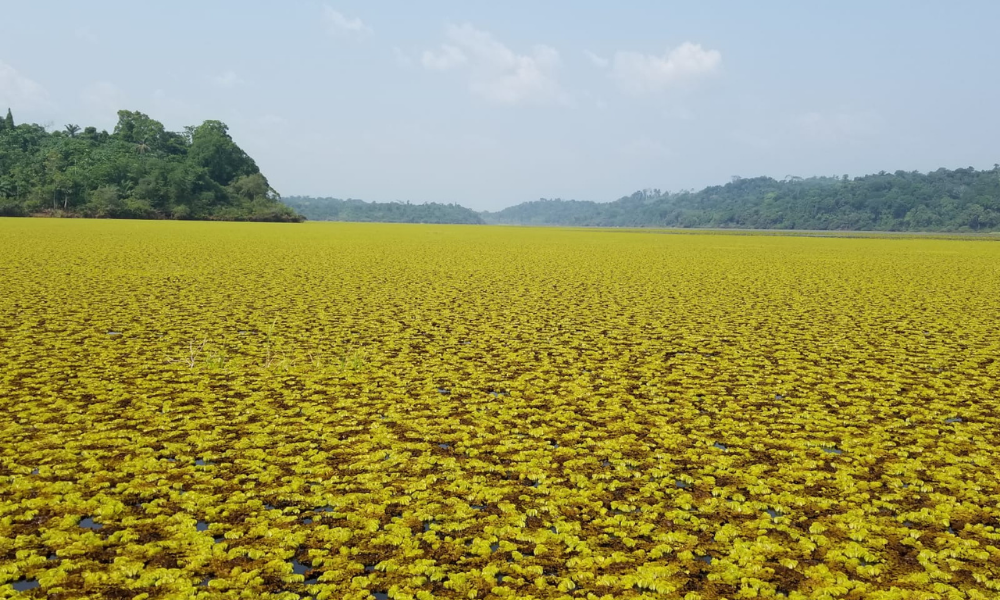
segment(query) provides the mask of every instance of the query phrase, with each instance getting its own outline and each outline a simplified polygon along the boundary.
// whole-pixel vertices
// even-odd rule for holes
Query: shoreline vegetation
[[[118,110],[118,121],[112,133],[71,124],[53,132],[38,124],[16,124],[9,109],[5,118],[0,119],[0,216],[94,217],[101,218],[302,222],[303,218],[280,201],[280,196],[271,186],[253,159],[234,142],[224,122],[211,120],[177,133],[165,130],[163,124],[138,111]]]
[[[318,198],[298,196],[291,196],[282,199],[285,204],[312,221],[409,223],[446,224],[486,224],[480,214],[473,210],[456,204],[395,202],[368,202],[356,199]]]
[[[982,233],[1000,230],[1000,164],[989,170],[967,168],[951,170],[943,168],[927,173],[901,171],[880,173],[852,178],[848,176],[803,178],[789,176],[780,181],[769,177],[743,178],[735,177],[725,185],[675,193],[646,189],[608,203],[544,198],[483,215],[486,223],[607,227],[700,228],[719,229],[919,232]]]
[[[162,124],[139,111],[118,111],[118,122],[111,133],[73,124],[52,132],[37,124],[16,124],[10,111],[0,121],[0,216],[301,222],[305,220],[327,221],[635,228],[873,232],[982,233],[1000,232],[1000,164],[988,170],[942,168],[926,173],[914,171],[881,172],[865,176],[732,178],[730,182],[696,191],[664,192],[658,189],[645,189],[611,202],[603,202],[541,198],[492,212],[478,212],[458,204],[385,202],[299,196],[280,197],[252,159],[233,141],[224,122],[211,120],[178,132],[166,131]]]
[[[353,199],[290,197],[283,200],[309,220],[377,222],[635,228],[706,229],[772,231],[909,232],[944,233],[987,233],[1000,231],[1000,165],[990,170],[940,169],[927,173],[899,171],[855,177],[787,177],[779,181],[770,177],[734,178],[724,185],[672,193],[648,188],[611,202],[601,202],[542,198],[493,212],[477,212],[456,204],[394,202],[382,203]]]

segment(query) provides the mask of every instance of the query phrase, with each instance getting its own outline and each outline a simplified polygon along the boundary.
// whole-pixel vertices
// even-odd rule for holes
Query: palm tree
[[[141,155],[143,155],[149,150],[149,146],[146,144],[145,139],[136,144],[136,152]]]
[[[65,132],[71,137],[75,137],[80,130],[80,126],[75,124],[68,124],[64,126]]]

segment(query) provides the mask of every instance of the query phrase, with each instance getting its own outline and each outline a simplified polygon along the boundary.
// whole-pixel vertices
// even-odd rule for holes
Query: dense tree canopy
[[[210,120],[177,133],[166,130],[163,124],[138,111],[121,110],[112,133],[70,123],[52,132],[37,124],[16,124],[10,110],[0,121],[0,216],[49,215],[102,217],[296,221],[304,217],[319,220],[478,224],[483,223],[538,225],[912,231],[1000,231],[1000,164],[989,170],[941,169],[928,173],[898,171],[857,177],[735,178],[725,185],[677,193],[643,190],[609,203],[555,199],[527,202],[493,213],[479,213],[455,204],[372,203],[351,199],[292,197],[283,202],[251,158],[233,141],[224,122]]]
[[[437,203],[417,204],[398,202],[378,203],[352,199],[345,200],[330,198],[290,197],[284,199],[285,203],[310,220],[376,222],[480,224],[484,222],[475,211],[456,204],[445,204]]]
[[[746,178],[735,177],[729,184],[709,187],[697,192],[665,193],[658,190],[644,190],[610,203],[567,200],[540,200],[521,204],[493,213],[482,213],[487,223],[543,225],[654,227],[702,227],[725,228],[906,231],[965,231],[976,232],[1000,230],[1000,165],[990,170],[960,169],[953,170],[941,169],[928,173],[898,171],[853,178],[841,177],[786,178],[779,181],[768,177]]]
[[[199,126],[186,128],[184,133],[167,131],[162,124],[141,112],[122,110],[112,133],[72,124],[51,132],[36,124],[15,125],[10,111],[0,123],[0,216],[43,214],[66,216],[284,221],[302,220],[294,211],[283,204],[253,160],[232,139],[225,124],[209,120]]]

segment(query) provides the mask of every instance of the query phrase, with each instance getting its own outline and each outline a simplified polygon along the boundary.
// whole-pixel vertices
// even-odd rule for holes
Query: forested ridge
[[[961,169],[940,169],[927,173],[899,171],[856,177],[788,177],[781,181],[769,177],[735,178],[729,183],[700,190],[672,193],[655,190],[643,190],[609,203],[554,199],[545,199],[524,203],[491,213],[481,213],[486,223],[536,225],[714,228],[978,232],[1000,230],[1000,165],[989,170]]]
[[[223,122],[211,120],[176,132],[167,131],[161,123],[138,111],[118,111],[118,121],[112,133],[71,124],[53,132],[38,124],[16,124],[10,110],[0,122],[0,216],[27,216],[32,215],[119,218],[152,218],[273,221],[298,221],[302,218],[284,204],[252,158],[234,142]]]
[[[38,124],[16,124],[10,110],[0,121],[0,216],[61,216],[278,221],[319,220],[384,222],[587,226],[980,232],[1000,230],[1000,165],[988,170],[942,168],[931,172],[899,171],[854,177],[733,178],[731,182],[697,191],[668,192],[646,189],[610,202],[545,199],[523,203],[495,212],[477,212],[457,204],[393,202],[383,203],[351,199],[292,197],[282,200],[251,157],[234,142],[225,123],[210,120],[174,133],[142,112],[122,110],[112,133],[71,124],[53,132]]]
[[[284,201],[311,220],[571,226],[712,228],[983,232],[1000,230],[1000,166],[988,170],[964,169],[940,169],[927,173],[900,171],[855,177],[787,177],[781,181],[768,177],[734,178],[729,183],[697,191],[667,192],[644,189],[612,202],[545,199],[523,203],[495,212],[476,212],[456,204],[377,203],[353,199],[290,197]]]
[[[432,203],[418,204],[407,202],[368,202],[356,199],[318,198],[292,196],[283,199],[286,204],[310,220],[329,221],[384,222],[409,223],[484,224],[483,220],[478,213],[471,209],[455,204]]]

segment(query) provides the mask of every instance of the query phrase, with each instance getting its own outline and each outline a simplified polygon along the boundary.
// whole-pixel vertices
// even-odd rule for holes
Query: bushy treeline
[[[323,221],[388,222],[401,223],[482,224],[483,220],[475,211],[456,204],[429,203],[423,204],[414,204],[407,202],[368,202],[356,199],[349,199],[298,197],[286,197],[283,202],[310,220]]]
[[[736,178],[724,185],[677,193],[644,190],[608,203],[556,199],[527,202],[492,213],[480,213],[456,204],[375,203],[352,199],[289,197],[283,202],[253,161],[232,139],[224,122],[210,120],[174,133],[141,112],[123,110],[112,133],[70,124],[54,132],[35,124],[16,124],[10,110],[0,122],[0,216],[54,215],[87,217],[297,221],[305,217],[316,220],[419,223],[502,224],[593,226],[916,231],[1000,231],[1000,165],[989,170],[941,169],[928,173],[898,171],[857,177]]]
[[[52,132],[37,124],[15,124],[10,110],[0,124],[0,216],[42,215],[117,218],[154,218],[274,221],[298,221],[302,218],[285,205],[251,158],[233,141],[224,122],[210,120],[179,132],[168,132],[161,123],[140,112],[121,110],[113,133],[71,124]]]
[[[784,229],[975,232],[1000,230],[1000,165],[989,170],[961,169],[941,169],[928,173],[898,171],[857,177],[826,177],[773,179],[768,177],[734,178],[732,182],[695,192],[665,193],[658,190],[643,190],[609,203],[567,200],[540,200],[521,204],[493,213],[481,213],[487,223],[541,225]]]

